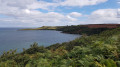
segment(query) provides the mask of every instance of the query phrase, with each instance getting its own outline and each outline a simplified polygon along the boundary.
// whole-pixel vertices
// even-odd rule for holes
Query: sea
[[[12,49],[13,50],[17,49],[17,51],[18,53],[23,51],[23,48],[28,49],[30,46],[31,45],[35,42],[36,42],[40,45],[38,46],[45,46],[45,47],[49,46],[53,44],[67,42],[71,41],[77,38],[81,37],[81,35],[75,34],[71,34],[61,33],[61,31],[49,30],[23,30],[25,31],[19,29],[24,29],[22,28],[0,28],[0,53],[1,55],[4,51],[8,51]]]

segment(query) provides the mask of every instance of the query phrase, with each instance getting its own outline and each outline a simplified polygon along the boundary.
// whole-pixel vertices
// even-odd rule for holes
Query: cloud
[[[8,18],[6,18],[2,19],[4,18],[0,19],[0,20],[3,24],[4,21],[4,23],[8,23],[9,25],[9,23],[14,25],[17,24],[19,24],[15,26],[20,26],[21,25],[22,26],[21,24],[23,24],[23,26],[39,26],[48,25],[54,26],[63,25],[70,25],[75,23],[72,23],[78,19],[74,18],[73,18],[69,16],[55,12],[42,13],[42,12],[35,10],[24,9],[22,10],[16,10],[16,13],[13,12],[15,11],[11,12],[13,11],[9,12],[5,12],[6,15],[10,17]]]
[[[82,14],[77,12],[73,12],[69,14],[71,17],[81,17],[82,15]]]
[[[118,0],[117,3],[120,4],[120,0]]]
[[[8,7],[15,7],[23,9],[28,7],[26,6],[28,5],[38,1],[34,0],[0,0],[0,5],[2,5],[6,7],[10,6]]]
[[[35,10],[39,8],[49,10],[51,6],[53,8],[57,6],[58,4],[58,2],[51,3],[43,1],[44,0],[39,1],[35,0],[0,0],[0,14],[7,16],[9,17],[5,18],[0,18],[0,24],[3,24],[1,25],[0,26],[1,26],[5,24],[5,26],[8,22],[8,25],[15,26],[36,26],[49,25],[53,26],[52,25],[58,26],[59,25],[67,25],[76,24],[73,22],[77,21],[77,18],[72,17],[75,16],[77,17],[81,15],[80,13],[75,12],[71,13],[71,16],[68,16],[68,13],[67,15],[55,12],[51,12],[51,11],[47,13],[44,13],[38,10]]]
[[[63,2],[61,2],[61,5],[64,6],[76,6],[83,7],[84,6],[95,5],[106,2],[107,1],[109,0],[66,0]]]
[[[56,7],[63,6],[77,6],[81,7],[85,6],[94,5],[108,1],[106,0],[53,0],[53,2],[47,2],[43,0],[37,1],[39,0],[0,0],[0,14],[11,15],[14,13],[19,14],[21,14],[18,12],[20,12],[27,9],[31,10],[42,9],[50,11],[52,10],[53,11]]]
[[[98,24],[99,23],[120,23],[120,18],[118,17],[119,15],[118,14],[118,10],[116,9],[101,9],[97,10],[93,12],[92,13],[89,17],[89,22],[92,23]]]
[[[93,12],[92,13],[92,17],[99,18],[106,18],[107,17],[108,18],[113,17],[117,17],[117,9],[101,9],[97,10]]]
[[[53,0],[53,2],[47,2],[44,0],[38,0],[40,1],[36,0],[0,0],[0,8],[4,8],[2,7],[6,8],[11,7],[11,8],[26,9],[43,9],[48,10],[53,9],[59,6],[76,6],[83,7],[84,6],[95,5],[106,2],[108,0]]]
[[[51,3],[43,1],[37,1],[39,2],[35,2],[26,6],[28,7],[26,8],[31,9],[38,9],[51,10],[58,6],[58,4],[56,3]]]
[[[82,7],[91,5],[95,5],[106,2],[108,0],[55,0],[51,2],[48,2],[44,0],[39,0],[41,1],[35,0],[0,0],[0,14],[1,14],[9,17],[5,18],[0,18],[0,26],[6,26],[4,25],[13,26],[38,26],[49,25],[53,26],[64,25],[69,25],[80,24],[97,23],[116,22],[120,22],[118,16],[117,12],[116,11],[118,10],[114,9],[103,9],[97,10],[93,12],[89,16],[84,15],[78,12],[73,12],[65,14],[63,13],[54,12],[55,8],[60,6],[64,6],[68,7],[66,6],[78,7]],[[41,10],[36,10],[39,9],[48,10],[48,12],[46,13],[39,11]],[[86,16],[86,18],[89,18],[84,20],[85,21],[82,21],[80,20],[84,18],[82,17],[84,17]],[[52,12],[50,11],[53,10]],[[88,20],[90,21],[87,21]]]

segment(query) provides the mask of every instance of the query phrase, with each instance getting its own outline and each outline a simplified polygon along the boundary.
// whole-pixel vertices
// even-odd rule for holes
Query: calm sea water
[[[7,51],[11,49],[17,49],[18,52],[22,51],[23,48],[29,48],[32,43],[36,42],[40,45],[47,46],[57,43],[67,42],[73,40],[78,37],[80,37],[80,35],[70,34],[61,33],[60,31],[46,30],[35,30],[21,31],[17,31],[21,28],[0,28],[0,55],[3,51]]]

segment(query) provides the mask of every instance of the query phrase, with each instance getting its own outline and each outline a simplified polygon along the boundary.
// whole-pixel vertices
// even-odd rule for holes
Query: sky
[[[0,0],[0,27],[33,27],[50,26],[57,26],[74,25],[92,24],[104,24],[102,23],[108,24],[106,23],[115,24],[120,24],[120,0]]]

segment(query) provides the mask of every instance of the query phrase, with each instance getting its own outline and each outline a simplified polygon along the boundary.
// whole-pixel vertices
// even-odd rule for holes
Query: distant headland
[[[73,26],[85,27],[92,28],[115,28],[120,27],[120,24],[90,24],[86,25],[70,25]],[[43,27],[36,28],[32,28],[20,29],[21,30],[57,30],[58,28],[69,27],[71,26],[41,26]]]
[[[86,35],[98,34],[103,31],[108,30],[109,30],[120,27],[120,24],[90,24],[86,25],[78,25],[64,26],[44,26],[37,28],[33,28],[19,29],[22,30],[53,30],[62,31],[63,33],[76,34],[88,34]]]

